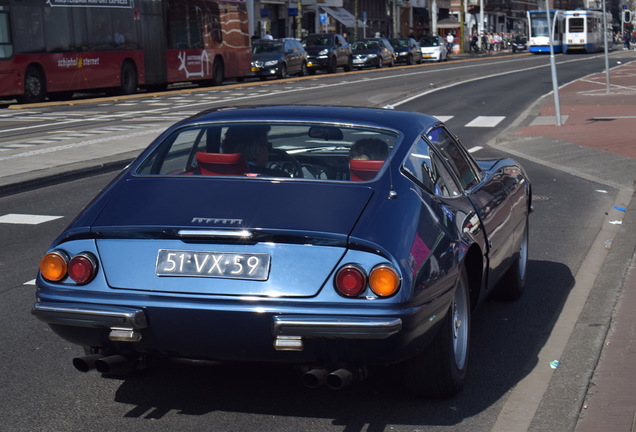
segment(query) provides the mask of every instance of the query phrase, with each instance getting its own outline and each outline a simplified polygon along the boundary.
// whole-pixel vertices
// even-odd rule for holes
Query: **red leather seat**
[[[242,176],[249,172],[249,168],[246,160],[241,153],[213,153],[197,152],[196,157],[200,174],[205,175],[237,175]]]
[[[350,169],[350,180],[355,181],[365,181],[373,179],[384,164],[384,160],[361,160],[353,159],[349,161]]]

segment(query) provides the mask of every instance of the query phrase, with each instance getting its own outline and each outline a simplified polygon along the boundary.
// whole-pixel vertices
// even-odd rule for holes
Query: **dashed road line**
[[[17,224],[36,225],[62,218],[63,216],[38,215],[28,214],[19,214],[11,213],[0,216],[0,223],[11,224]]]

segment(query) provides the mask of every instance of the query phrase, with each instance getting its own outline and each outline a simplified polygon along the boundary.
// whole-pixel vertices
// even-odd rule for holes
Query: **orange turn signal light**
[[[383,297],[391,296],[397,292],[400,283],[400,279],[395,269],[390,266],[385,264],[381,264],[373,268],[369,276],[369,285],[372,291],[377,295]]]
[[[46,254],[42,259],[40,263],[39,269],[43,278],[50,281],[56,282],[62,280],[67,274],[68,257],[64,252],[58,251],[53,251]]]

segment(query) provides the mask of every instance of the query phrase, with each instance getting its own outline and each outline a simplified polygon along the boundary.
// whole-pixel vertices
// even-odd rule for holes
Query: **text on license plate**
[[[237,253],[166,250],[158,250],[156,266],[156,275],[161,276],[187,276],[221,278],[257,280],[267,280],[270,266],[270,255],[261,253]]]

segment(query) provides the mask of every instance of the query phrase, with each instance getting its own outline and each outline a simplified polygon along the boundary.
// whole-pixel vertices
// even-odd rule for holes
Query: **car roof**
[[[213,122],[244,121],[287,121],[322,122],[336,124],[356,124],[374,127],[394,129],[406,133],[417,133],[439,121],[433,117],[419,113],[380,108],[337,106],[303,105],[259,105],[257,106],[222,107],[205,111],[179,123],[179,125]]]

